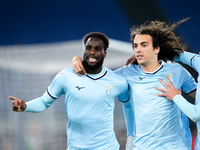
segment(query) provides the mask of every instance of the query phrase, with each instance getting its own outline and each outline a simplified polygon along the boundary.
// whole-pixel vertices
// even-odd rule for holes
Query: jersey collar
[[[152,72],[147,72],[143,71],[144,73],[149,74],[155,74],[160,70],[163,68],[164,61],[162,60],[160,60],[159,63],[160,63],[160,67],[154,71]]]
[[[86,76],[94,80],[97,80],[101,78],[106,75],[107,71],[107,70],[103,65],[101,72],[97,74],[89,74],[88,72]]]

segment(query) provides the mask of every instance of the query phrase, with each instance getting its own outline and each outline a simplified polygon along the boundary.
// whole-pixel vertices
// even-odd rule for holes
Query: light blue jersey
[[[200,55],[199,55],[195,57],[194,58],[192,62],[192,65],[194,69],[198,72],[198,76],[197,81],[198,82],[197,87],[198,85],[196,93],[195,104],[197,107],[197,109],[200,109]],[[199,150],[200,148],[200,121],[196,123],[197,127],[197,131],[198,131],[196,140],[195,149],[195,150]]]
[[[194,105],[190,103],[186,100],[182,96],[178,95],[174,97],[174,101],[179,107],[189,118],[195,122],[196,122],[197,128],[197,136],[195,146],[195,150],[199,150],[200,148],[200,55],[198,55],[193,53],[187,52],[185,52],[180,54],[180,57],[178,57],[174,60],[179,61],[180,61],[192,67],[198,72],[198,76],[197,81],[198,81],[196,94],[195,101],[195,105]]]
[[[164,86],[158,81],[161,79],[166,82],[166,76],[171,80],[173,84],[177,89],[182,89],[186,94],[196,89],[196,85],[191,75],[180,65],[176,63],[169,64],[162,62],[162,63],[159,69],[152,73],[147,73],[143,72],[139,66],[135,65],[124,67],[116,71],[116,72],[125,76],[130,86],[131,90],[131,96],[133,100],[133,106],[135,114],[136,134],[134,139],[134,143],[136,147],[136,150],[187,150],[191,149],[191,135],[187,118],[176,105],[174,102],[169,100],[165,97],[159,97],[156,95],[160,92],[155,89],[156,86],[162,88]]]
[[[80,77],[75,73],[74,69],[66,69],[59,73],[54,79],[51,84],[48,88],[48,94],[52,97],[56,99],[60,97],[63,93],[65,96],[65,103],[66,111],[68,118],[67,132],[68,138],[68,150],[115,150],[119,149],[119,145],[116,139],[115,134],[113,128],[113,112],[115,103],[115,99],[118,97],[120,101],[126,102],[125,101],[129,100],[128,85],[125,79],[119,75],[108,69],[103,68],[101,73],[93,75],[92,74],[84,75]]]

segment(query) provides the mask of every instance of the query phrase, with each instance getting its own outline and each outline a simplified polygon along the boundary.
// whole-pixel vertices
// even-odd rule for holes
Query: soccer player
[[[83,56],[83,64],[86,69],[87,76],[80,77],[75,72],[73,68],[65,69],[56,75],[46,92],[40,97],[30,101],[26,102],[14,97],[9,96],[9,99],[13,100],[12,107],[13,111],[36,112],[40,112],[44,111],[56,100],[62,95],[65,94],[65,104],[68,121],[67,127],[68,145],[67,150],[116,150],[120,148],[113,129],[113,114],[115,99],[118,98],[124,105],[124,113],[128,115],[133,115],[129,98],[128,83],[127,85],[126,79],[103,66],[103,61],[106,56],[109,45],[109,39],[103,33],[97,32],[92,32],[84,36],[84,44],[85,48]],[[134,118],[130,120],[131,125]]]
[[[178,56],[184,50],[184,46],[178,39],[178,38],[173,31],[178,25],[187,20],[186,19],[172,25],[169,25],[165,22],[155,21],[145,23],[139,26],[133,26],[131,33],[131,42],[133,46],[134,52],[138,65],[133,64],[119,69],[115,72],[124,76],[125,76],[130,86],[131,97],[135,116],[136,133],[134,139],[135,150],[163,150],[167,149],[170,150],[174,149],[179,150],[191,150],[191,136],[188,119],[177,106],[165,97],[157,97],[158,92],[155,88],[155,86],[160,87],[164,86],[159,81],[160,78],[166,81],[166,77],[170,78],[176,88],[180,88],[186,93],[190,93],[196,89],[196,83],[190,74],[178,63],[173,63],[169,64],[163,61],[169,60],[173,60],[175,56]],[[76,66],[76,71],[80,73],[83,66]],[[77,57],[73,62],[77,60],[81,59]],[[79,63],[73,63],[77,65]]]
[[[172,82],[168,79],[167,78],[168,86],[164,81],[160,80],[160,81],[164,86],[166,89],[156,87],[156,89],[163,92],[163,93],[157,95],[160,96],[164,96],[173,101],[189,118],[195,122],[196,122],[197,128],[197,135],[195,147],[195,150],[199,150],[200,148],[200,90],[200,55],[188,52],[183,52],[185,53],[181,53],[179,58],[175,59],[176,61],[180,61],[192,67],[198,72],[198,76],[197,80],[198,80],[196,97],[195,100],[195,105],[194,105],[190,103],[182,96],[180,91],[173,86]]]

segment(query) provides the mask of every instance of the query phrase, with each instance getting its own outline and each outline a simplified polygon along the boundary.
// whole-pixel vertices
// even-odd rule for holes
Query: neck
[[[153,63],[148,65],[140,65],[141,69],[145,72],[153,72],[157,70],[161,65],[161,64],[157,61]]]
[[[102,68],[103,67],[99,68],[95,70],[90,69],[86,69],[86,72],[92,74],[97,74],[101,72]]]
[[[93,74],[97,74],[101,72],[102,70],[102,65],[98,67],[86,66],[84,66],[86,70],[87,73]]]

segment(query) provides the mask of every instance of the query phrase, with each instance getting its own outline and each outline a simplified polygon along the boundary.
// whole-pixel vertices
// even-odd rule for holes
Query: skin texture
[[[153,48],[152,39],[150,35],[143,34],[145,35],[140,34],[135,36],[134,43],[133,42],[134,53],[136,57],[138,63],[143,71],[152,72],[157,69],[160,65],[158,62],[158,54],[160,50],[160,48],[159,47],[155,48]]]
[[[12,105],[12,110],[18,112],[24,111],[26,109],[26,105],[25,102],[17,98],[11,96],[7,97],[12,100],[13,100]]]
[[[178,90],[174,87],[172,83],[169,79],[170,78],[166,78],[166,79],[168,83],[167,85],[163,80],[159,80],[163,85],[166,89],[158,88],[160,87],[155,87],[156,89],[164,93],[156,94],[159,96],[166,97],[171,100],[173,101],[174,96],[178,95],[176,94],[181,94],[181,90],[180,89]]]
[[[106,51],[104,51],[104,46],[105,48],[103,41],[100,39],[96,37],[92,37],[88,39],[85,46],[85,50],[83,55],[84,61],[83,59],[83,64],[86,70],[86,72],[93,74],[96,74],[100,72],[101,71],[104,59],[106,56]]]

